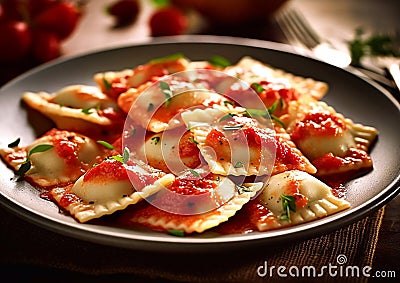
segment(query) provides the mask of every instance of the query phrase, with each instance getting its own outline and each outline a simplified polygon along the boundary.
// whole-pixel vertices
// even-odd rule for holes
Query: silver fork
[[[350,66],[351,58],[347,51],[338,50],[329,40],[320,36],[309,23],[305,17],[301,13],[296,11],[294,8],[289,7],[282,10],[275,18],[277,23],[290,44],[295,47],[296,52],[302,54],[311,56],[328,63],[341,68],[346,68]],[[356,74],[376,81],[393,88],[393,82],[382,75],[375,72],[364,69],[354,68],[354,67],[350,70]]]
[[[321,37],[311,26],[302,14],[291,8],[287,8],[280,13],[276,18],[277,22],[285,36],[291,44],[300,47],[295,51],[306,53],[302,48],[310,50],[315,57],[323,61],[342,68],[349,66],[351,62],[351,58],[348,53],[339,50],[332,45],[328,40]]]

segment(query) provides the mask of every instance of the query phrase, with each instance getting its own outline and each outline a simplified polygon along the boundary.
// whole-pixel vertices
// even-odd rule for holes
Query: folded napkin
[[[0,207],[1,240],[0,245],[0,264],[2,268],[2,275],[9,273],[15,278],[30,280],[37,278],[41,282],[107,282],[185,282],[290,282],[292,278],[299,282],[309,282],[314,278],[307,277],[308,270],[304,268],[305,276],[298,278],[290,274],[296,274],[296,267],[301,275],[303,266],[315,267],[317,275],[323,271],[323,276],[317,279],[329,282],[336,282],[339,277],[342,282],[365,282],[367,277],[348,277],[340,276],[340,266],[357,266],[361,270],[365,266],[371,266],[378,237],[379,228],[384,214],[384,207],[359,221],[328,234],[304,241],[294,241],[275,246],[261,245],[253,250],[235,250],[209,254],[197,254],[189,253],[171,254],[138,251],[101,245],[64,236],[32,224]],[[336,278],[329,274],[328,269],[329,265],[336,266]],[[279,266],[285,266],[285,270],[280,271],[288,277],[281,277],[277,271]]]

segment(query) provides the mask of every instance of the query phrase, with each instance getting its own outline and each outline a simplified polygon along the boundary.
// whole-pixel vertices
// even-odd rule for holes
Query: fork
[[[296,52],[305,55],[310,55],[329,64],[345,69],[351,65],[351,56],[346,52],[338,49],[328,40],[320,36],[309,23],[305,17],[294,9],[289,7],[290,8],[283,9],[276,17],[276,21],[282,32],[292,46],[295,48]],[[352,67],[351,71],[356,74],[376,81],[386,86],[393,88],[393,82],[382,75],[375,72],[364,69]]]

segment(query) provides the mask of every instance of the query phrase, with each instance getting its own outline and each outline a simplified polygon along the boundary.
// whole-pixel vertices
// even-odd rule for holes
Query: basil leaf
[[[160,140],[160,137],[154,137],[150,139],[155,142],[154,143],[156,146]]]
[[[192,169],[190,169],[189,172],[196,177],[200,177],[200,174],[196,171]]]
[[[123,155],[123,163],[126,164],[129,160],[130,156],[130,152],[129,148],[125,147],[124,146]]]
[[[228,119],[232,118],[234,115],[229,113],[229,114],[224,115],[224,116],[219,119],[219,122],[221,122]]]
[[[242,168],[244,166],[242,162],[238,161],[234,166],[234,168]]]
[[[258,94],[259,94],[265,90],[259,83],[252,83],[251,86],[257,93]]]
[[[16,140],[8,144],[8,147],[11,148],[18,146],[20,142],[20,138],[17,138]]]
[[[113,150],[114,148],[114,146],[107,142],[106,141],[98,140],[97,143],[101,145],[102,145],[108,149]]]
[[[232,65],[232,63],[230,61],[223,57],[218,55],[216,55],[212,57],[207,61],[211,64],[215,66],[225,68]]]
[[[115,156],[111,156],[110,158],[115,160],[121,163],[124,163],[124,160],[122,156],[120,155],[113,155]]]
[[[154,59],[149,62],[152,64],[162,63],[166,62],[173,61],[186,57],[181,53],[176,53],[163,57]],[[154,1],[156,0],[152,0]]]
[[[171,229],[172,230],[167,230],[167,233],[171,235],[179,237],[183,237],[185,236],[185,232],[183,230]]]
[[[106,76],[103,76],[102,79],[104,85],[106,89],[106,90],[110,90],[112,87],[111,83],[104,77]]]
[[[23,162],[17,171],[16,174],[19,176],[23,176],[31,167],[31,163],[29,159],[27,159],[24,163]]]
[[[169,84],[161,80],[160,85],[161,90],[165,97],[166,98],[165,105],[167,108],[170,104],[170,100],[172,97],[172,90],[170,88]]]
[[[32,155],[32,154],[46,151],[54,147],[53,145],[47,144],[40,144],[42,145],[38,145],[33,148],[29,151],[28,158]]]

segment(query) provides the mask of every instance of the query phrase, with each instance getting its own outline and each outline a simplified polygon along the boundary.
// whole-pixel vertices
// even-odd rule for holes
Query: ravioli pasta
[[[215,66],[206,61],[192,61],[178,53],[130,69],[98,71],[93,77],[93,85],[69,85],[53,92],[25,92],[22,96],[25,105],[51,120],[55,126],[26,145],[19,145],[17,141],[0,149],[1,158],[16,174],[16,181],[25,180],[37,188],[42,196],[51,201],[83,225],[109,225],[133,228],[139,225],[157,231],[179,230],[187,234],[204,232],[208,230],[221,233],[263,232],[313,221],[346,210],[352,205],[329,184],[342,184],[373,168],[373,162],[369,154],[379,132],[375,128],[361,124],[341,114],[323,100],[329,89],[328,83],[287,72],[246,56],[229,67]],[[251,94],[258,98],[250,103]]]

